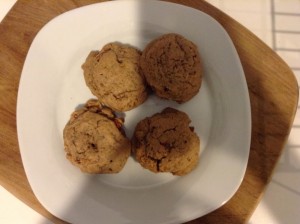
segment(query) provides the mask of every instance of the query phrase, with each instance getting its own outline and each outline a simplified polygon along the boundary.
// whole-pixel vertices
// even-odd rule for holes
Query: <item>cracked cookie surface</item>
[[[121,171],[125,164],[130,154],[131,148],[131,143],[122,132],[119,128],[122,126],[120,119],[115,117],[114,113],[108,107],[103,107],[95,100],[89,100],[86,104],[84,108],[77,110],[73,112],[69,121],[66,125],[63,132],[64,142],[64,146],[66,154],[66,158],[74,165],[80,168],[82,172],[93,173],[117,173]]]
[[[141,74],[139,67],[139,63],[141,52],[135,48],[117,43],[109,43],[104,46],[101,51],[91,51],[82,67],[84,71],[84,76],[86,84],[94,95],[98,98],[100,102],[117,111],[127,111],[136,107],[144,102],[147,97],[147,91],[145,79]]]
[[[160,113],[155,114],[140,121],[136,126],[133,139],[133,153],[137,161],[145,168],[153,172],[169,172],[175,175],[182,176],[192,171],[198,163],[200,146],[200,139],[189,125],[191,121],[186,113],[171,108],[166,108]]]
[[[189,100],[198,93],[201,86],[202,78],[202,68],[199,53],[196,45],[182,36],[181,35],[170,33],[172,34],[166,34],[154,40],[148,44],[142,54],[140,64],[142,72],[150,86],[157,95],[162,98],[176,101],[180,104]]]

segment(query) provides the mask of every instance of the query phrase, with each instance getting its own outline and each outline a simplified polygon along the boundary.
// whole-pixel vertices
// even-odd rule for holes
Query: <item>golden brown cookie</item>
[[[141,74],[138,63],[139,63],[141,52],[135,48],[117,43],[109,43],[103,47],[101,51],[91,51],[82,67],[84,72],[85,82],[91,91],[98,99],[102,103],[116,111],[127,111],[136,107],[144,102],[147,97],[147,91],[145,79]]]
[[[120,118],[116,118],[113,112],[109,108],[100,106],[100,103],[95,100],[89,100],[86,104],[84,108],[73,112],[69,121],[66,125],[63,132],[65,150],[67,159],[74,165],[80,168],[82,172],[93,173],[117,173],[121,171],[125,164],[131,152],[131,143],[129,139],[128,140],[120,129],[122,125],[122,121]]]
[[[142,54],[140,64],[141,69],[148,83],[155,93],[160,97],[166,99],[177,101],[179,104],[187,101],[197,94],[200,88],[202,80],[202,68],[199,53],[196,45],[182,36],[180,35],[171,33],[162,36],[154,40],[147,45]]]
[[[189,125],[191,122],[187,114],[172,108],[166,108],[160,113],[158,113],[144,119],[138,123],[135,129],[133,140],[133,153],[135,156],[137,161],[145,168],[153,172],[171,172],[172,174],[182,176],[192,171],[196,166],[199,159],[200,141],[197,135]]]

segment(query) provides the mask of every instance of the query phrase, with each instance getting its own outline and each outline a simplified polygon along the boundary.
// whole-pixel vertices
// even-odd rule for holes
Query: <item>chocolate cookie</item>
[[[82,172],[93,173],[117,173],[121,171],[125,164],[130,154],[131,148],[131,144],[129,139],[127,139],[120,129],[122,125],[122,120],[115,117],[114,113],[107,107],[102,107],[96,100],[91,100],[86,103],[85,108],[73,112],[69,121],[66,125],[63,132],[65,150],[67,159],[74,165],[80,168]]]
[[[177,101],[179,104],[187,101],[197,94],[200,88],[202,80],[202,69],[200,57],[196,45],[182,36],[177,34],[166,34],[154,40],[148,44],[142,54],[140,64],[141,69],[148,83],[157,95],[162,98]]]
[[[185,113],[172,108],[166,108],[160,113],[155,114],[151,117],[147,117],[138,123],[135,130],[133,140],[133,153],[140,164],[145,168],[153,172],[171,172],[172,174],[182,176],[192,171],[197,165],[199,157],[200,141],[197,135],[189,125],[190,121],[189,117]]]
[[[127,111],[136,107],[144,102],[147,97],[146,83],[144,77],[141,75],[138,63],[139,63],[141,52],[133,47],[122,45],[118,43],[109,43],[103,47],[101,51],[91,51],[82,67],[84,72],[85,82],[90,89],[93,95],[97,97],[99,101],[116,111]]]

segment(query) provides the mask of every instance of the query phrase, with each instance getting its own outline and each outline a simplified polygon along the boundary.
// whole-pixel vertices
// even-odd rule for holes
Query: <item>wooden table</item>
[[[298,97],[298,87],[295,77],[287,65],[280,57],[249,31],[228,16],[204,1],[186,0],[171,0],[171,2],[180,3],[200,10],[214,17],[227,31],[234,43],[240,57],[245,73],[251,100],[252,126],[252,135],[249,161],[244,179],[236,194],[223,206],[215,211],[188,223],[245,223],[250,217],[260,200],[270,180],[275,166],[281,154],[289,134],[297,107]],[[19,80],[26,55],[35,35],[49,20],[66,11],[85,5],[102,1],[92,0],[67,0],[61,1],[39,0],[19,0],[1,23],[0,28],[0,130],[0,184],[18,198],[38,212],[56,223],[65,223],[50,213],[38,202],[31,189],[24,171],[18,145],[16,125],[16,105]]]

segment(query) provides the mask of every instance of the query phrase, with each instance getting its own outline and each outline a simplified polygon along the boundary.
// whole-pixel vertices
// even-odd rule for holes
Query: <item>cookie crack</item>
[[[192,87],[197,87],[196,83],[195,85],[192,83],[188,81],[182,81],[182,83],[188,85]]]
[[[149,156],[148,158],[155,162],[156,164],[156,171],[158,172],[162,171],[160,169],[160,167],[162,160],[166,158],[166,156],[162,157],[161,159],[157,159],[153,157]]]
[[[159,139],[168,132],[175,131],[177,130],[178,126],[175,126],[175,127],[164,130],[157,138]],[[150,134],[154,133],[153,132],[153,130],[151,130]]]
[[[186,59],[187,52],[185,51],[181,43],[180,43],[178,39],[179,39],[179,37],[175,37],[175,41],[176,43],[180,49],[184,54],[184,59]]]
[[[176,131],[176,130],[178,126],[175,126],[175,127],[164,130],[162,134],[164,134],[170,131]]]
[[[118,53],[116,50],[117,49],[111,48],[109,49],[114,53],[116,60],[118,63],[118,64],[122,64],[124,60],[122,59],[122,55],[119,54]],[[120,53],[122,54],[123,52],[124,56],[126,52],[122,49],[120,50],[121,52]]]
[[[174,147],[175,149],[175,141],[169,142],[163,142],[159,141],[160,145],[162,145],[166,150],[167,148],[168,153],[170,153],[170,152]]]
[[[124,91],[120,93],[116,94],[112,94],[113,97],[118,100],[125,98],[126,98],[126,95],[134,92],[138,92],[140,90],[138,89],[132,89],[134,90],[130,90]],[[106,93],[108,94],[104,94],[106,95],[110,95],[112,93]]]

